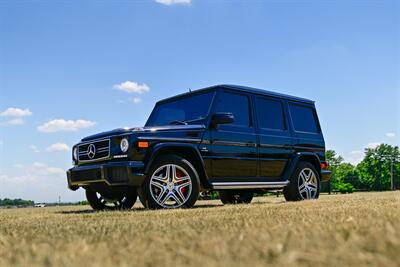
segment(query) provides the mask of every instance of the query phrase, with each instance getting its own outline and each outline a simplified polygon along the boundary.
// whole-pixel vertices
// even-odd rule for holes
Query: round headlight
[[[73,150],[73,160],[77,160],[78,158],[78,151],[76,146]]]
[[[125,138],[123,138],[120,143],[120,147],[121,151],[125,153],[126,152],[128,151],[129,147],[129,143],[127,139]]]

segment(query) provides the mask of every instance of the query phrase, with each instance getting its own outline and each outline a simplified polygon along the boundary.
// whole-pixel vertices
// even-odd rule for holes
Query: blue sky
[[[97,132],[125,126],[142,126],[157,100],[193,89],[221,83],[247,85],[308,98],[315,100],[328,147],[336,150],[347,160],[354,163],[358,162],[365,147],[383,142],[398,146],[400,131],[400,4],[396,1],[250,1],[204,0],[82,1],[28,1],[4,0],[0,3],[0,197],[25,198],[37,201],[57,201],[59,194],[64,202],[84,199],[83,191],[71,192],[66,189],[65,170],[71,166],[71,146],[85,136]]]

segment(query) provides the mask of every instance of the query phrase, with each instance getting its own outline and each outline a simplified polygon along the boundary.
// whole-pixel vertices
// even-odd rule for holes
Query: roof
[[[261,89],[238,85],[220,84],[221,85],[216,85],[200,89],[194,90],[193,91],[181,94],[168,98],[164,99],[158,102],[162,102],[170,100],[179,97],[183,97],[189,95],[193,93],[197,93],[203,91],[210,90],[218,88],[225,88],[231,90],[261,95],[270,96],[283,99],[300,102],[305,103],[314,103],[314,101],[307,99],[288,95],[274,92]]]

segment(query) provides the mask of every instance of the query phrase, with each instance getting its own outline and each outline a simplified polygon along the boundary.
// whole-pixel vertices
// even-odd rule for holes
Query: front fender
[[[145,173],[147,174],[151,166],[156,158],[160,155],[165,153],[169,153],[179,155],[184,157],[184,154],[190,151],[192,154],[191,156],[196,156],[196,162],[191,162],[195,167],[199,162],[204,171],[204,163],[200,153],[197,147],[193,144],[186,144],[170,142],[166,142],[164,143],[160,143],[156,144],[150,149],[146,155],[144,160],[145,164]]]

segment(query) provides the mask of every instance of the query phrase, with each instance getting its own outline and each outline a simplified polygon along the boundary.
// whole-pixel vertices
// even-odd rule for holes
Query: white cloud
[[[378,147],[381,143],[379,142],[372,142],[368,144],[367,143],[366,148],[374,149]]]
[[[69,148],[67,144],[61,143],[56,143],[54,144],[53,144],[46,148],[46,151],[51,152],[56,152],[69,151],[70,148]]]
[[[16,184],[30,182],[37,182],[41,180],[47,180],[49,176],[54,176],[56,175],[60,177],[66,173],[62,168],[52,167],[42,163],[35,162],[34,164],[28,165],[15,164],[14,167],[22,171],[19,175],[14,175],[0,174],[0,182]]]
[[[1,112],[0,113],[1,116],[10,117],[20,117],[31,116],[32,114],[32,112],[28,109],[24,109],[9,107],[11,108],[6,109],[5,111]]]
[[[145,93],[150,91],[150,90],[149,86],[144,83],[140,84],[136,82],[128,81],[126,81],[119,84],[115,84],[114,87],[116,89],[127,92],[128,93],[136,93],[140,94]]]
[[[132,97],[132,102],[135,104],[137,104],[141,102],[143,100],[141,98],[137,97],[133,98]]]
[[[346,161],[354,165],[356,165],[361,162],[364,157],[364,152],[359,150],[353,150],[355,151],[351,151],[348,155],[344,157]]]
[[[386,136],[390,138],[392,138],[396,137],[396,134],[392,132],[388,132],[390,133],[386,133]]]
[[[20,125],[24,124],[24,120],[21,118],[17,118],[9,120],[2,124],[9,125],[14,125],[12,126]]]
[[[58,166],[53,166],[43,163],[35,162],[37,163],[17,164],[11,164],[9,168],[0,170],[0,197],[30,199],[36,202],[57,202],[60,196],[62,201],[79,201],[83,199],[82,192],[80,191],[73,192],[67,189],[67,180],[65,171],[70,167],[68,163]]]
[[[41,151],[36,147],[38,146],[32,145],[31,144],[30,148],[34,153],[38,153]]]
[[[187,5],[191,4],[191,0],[154,0],[158,3],[162,4],[167,5],[182,4]]]
[[[92,121],[79,119],[77,120],[72,120],[56,119],[47,122],[37,127],[38,131],[47,133],[63,131],[77,131],[81,129],[88,128],[94,126],[96,123]]]

